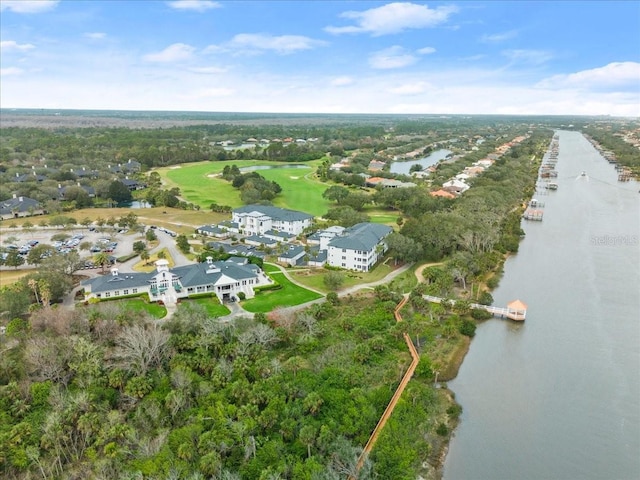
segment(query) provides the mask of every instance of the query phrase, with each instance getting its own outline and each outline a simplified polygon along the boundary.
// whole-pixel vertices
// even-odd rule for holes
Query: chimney
[[[16,172],[16,178],[20,176],[18,172]]]
[[[60,183],[58,185],[58,189],[61,189],[62,187]]]
[[[14,193],[13,195],[13,199],[16,199],[17,198],[17,194]]]
[[[111,270],[111,275],[115,277],[116,276],[118,276],[118,269],[117,267],[113,267]]]
[[[206,259],[206,263],[208,264],[212,264],[213,262],[213,257],[209,256],[207,256]]]
[[[34,165],[30,168],[33,170],[35,170],[35,165]]]
[[[19,198],[18,196],[18,200],[21,202],[25,201],[24,200],[24,197],[20,196]]]
[[[77,182],[77,186],[80,187],[81,187],[81,183],[79,182]]]

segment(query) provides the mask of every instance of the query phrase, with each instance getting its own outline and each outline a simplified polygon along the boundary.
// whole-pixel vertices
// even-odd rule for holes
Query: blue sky
[[[187,0],[165,1],[0,0],[0,105],[4,108],[171,110],[270,112],[500,114],[568,114],[640,116],[640,2],[532,1],[373,2],[365,1],[237,1]]]

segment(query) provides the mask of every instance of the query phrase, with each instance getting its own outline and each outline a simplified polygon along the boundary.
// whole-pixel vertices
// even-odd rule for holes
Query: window
[[[105,297],[110,297],[110,292],[105,292]]]
[[[120,294],[120,292],[119,291],[115,291],[114,294],[114,296],[119,296]]]
[[[123,291],[123,295],[127,295],[129,294],[129,290],[126,289]]]
[[[138,289],[137,288],[133,288],[132,291],[133,294],[137,294],[138,293]]]

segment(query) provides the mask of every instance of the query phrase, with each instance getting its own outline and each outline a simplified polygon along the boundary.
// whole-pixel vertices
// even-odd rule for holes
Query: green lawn
[[[209,298],[200,298],[188,300],[182,300],[187,301],[195,302],[203,306],[207,312],[210,318],[216,318],[224,316],[229,314],[230,310],[219,302],[218,298],[214,296]]]
[[[293,306],[308,302],[322,297],[322,295],[303,288],[291,283],[277,267],[268,264],[264,264],[264,271],[274,280],[280,284],[282,288],[277,290],[258,292],[254,298],[242,302],[241,304],[244,309],[250,312],[257,313],[267,313],[279,307],[286,307]]]
[[[167,312],[166,308],[156,303],[148,303],[142,299],[138,298],[134,298],[130,299],[120,300],[118,302],[125,304],[128,309],[136,311],[145,311],[152,316],[159,319],[165,317]]]
[[[226,165],[236,165],[240,168],[244,167],[262,165],[275,166],[288,164],[280,162],[269,162],[252,160],[242,161],[204,162],[182,165],[177,168],[162,168],[157,170],[169,187],[175,186],[180,188],[181,194],[187,201],[200,205],[203,209],[208,209],[211,203],[215,202],[219,204],[229,205],[235,208],[242,205],[239,191],[233,188],[230,183],[215,175],[221,173]],[[310,168],[283,168],[264,170],[258,172],[268,180],[276,181],[282,188],[282,193],[275,199],[274,204],[280,207],[303,211],[317,216],[322,215],[328,210],[329,202],[322,198],[322,194],[328,186],[312,177],[319,162],[318,160],[304,163]]]
[[[386,263],[379,263],[372,271],[368,272],[343,271],[344,277],[344,282],[339,290],[361,284],[373,282],[380,280],[393,271],[393,261],[390,260]],[[289,270],[288,273],[297,281],[310,288],[325,292],[329,292],[324,283],[324,276],[328,271],[321,268],[307,268],[305,269],[299,269]]]

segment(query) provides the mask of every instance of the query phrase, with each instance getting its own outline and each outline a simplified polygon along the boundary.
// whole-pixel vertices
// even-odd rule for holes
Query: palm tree
[[[108,254],[104,252],[98,252],[94,257],[94,263],[97,265],[101,265],[102,269],[102,273],[106,272],[105,271],[105,265],[111,262]]]
[[[34,279],[32,278],[28,280],[28,285],[34,292],[36,300],[36,301],[39,305],[40,302],[38,294],[38,282]]]
[[[144,249],[144,250],[140,252],[140,258],[145,262],[145,266],[147,264],[150,257],[150,255],[147,249]]]

